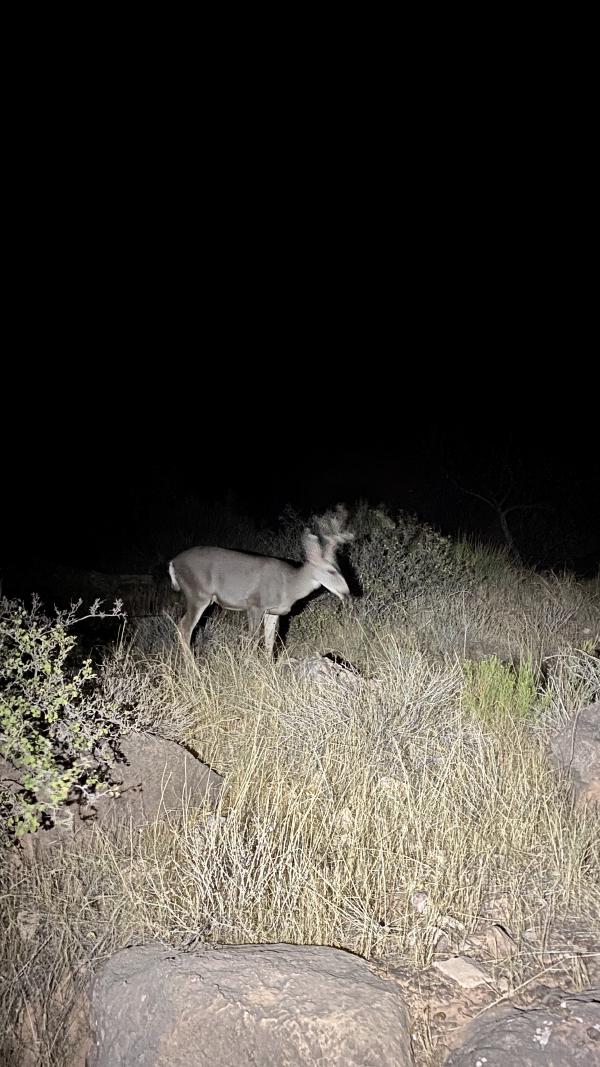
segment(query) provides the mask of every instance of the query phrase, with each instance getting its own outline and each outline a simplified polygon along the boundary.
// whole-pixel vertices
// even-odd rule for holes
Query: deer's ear
[[[302,540],[305,556],[307,561],[314,564],[319,564],[322,559],[322,553],[319,538],[306,529],[303,534]]]

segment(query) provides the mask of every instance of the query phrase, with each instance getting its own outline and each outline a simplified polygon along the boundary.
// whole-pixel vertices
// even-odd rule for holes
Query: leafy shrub
[[[501,726],[524,719],[530,716],[538,700],[538,690],[535,673],[530,662],[524,661],[517,667],[502,662],[496,657],[477,662],[467,661],[463,664],[465,683],[463,694],[463,705],[481,720],[491,725]]]
[[[104,779],[113,753],[111,746],[122,731],[115,706],[106,703],[94,683],[95,675],[89,658],[78,665],[73,663],[76,640],[69,629],[82,618],[77,616],[80,603],[50,619],[42,611],[38,599],[34,596],[31,608],[26,608],[21,601],[0,598],[0,756],[4,762],[0,800],[4,837],[19,837],[51,819],[58,806],[77,791],[91,791]],[[96,601],[89,613],[97,617],[105,616]],[[121,605],[117,601],[111,615],[122,616]]]
[[[453,542],[425,523],[420,523],[414,515],[404,512],[392,515],[382,506],[374,508],[363,505],[358,506],[349,524],[355,533],[355,541],[350,545],[348,556],[365,593],[379,612],[397,611],[399,603],[434,591],[438,592],[448,583],[456,583],[467,576],[469,570],[457,555]]]

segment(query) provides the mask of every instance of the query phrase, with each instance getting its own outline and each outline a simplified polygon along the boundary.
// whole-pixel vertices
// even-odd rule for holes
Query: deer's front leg
[[[273,651],[275,639],[277,632],[279,620],[279,616],[272,614],[264,614],[264,631],[265,647],[268,655],[273,656]]]

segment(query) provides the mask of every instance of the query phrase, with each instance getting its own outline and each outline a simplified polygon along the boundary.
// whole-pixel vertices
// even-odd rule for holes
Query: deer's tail
[[[181,590],[179,583],[178,583],[173,564],[173,562],[171,561],[168,569],[171,580],[172,586],[175,591],[180,592]]]

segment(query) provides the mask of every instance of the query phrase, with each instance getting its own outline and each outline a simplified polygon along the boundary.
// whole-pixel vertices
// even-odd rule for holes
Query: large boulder
[[[111,770],[111,784],[103,787],[84,807],[77,802],[60,805],[50,829],[41,829],[23,836],[20,846],[27,852],[34,855],[70,844],[81,838],[81,834],[98,825],[111,832],[121,826],[138,828],[158,818],[180,813],[188,807],[216,807],[223,785],[223,778],[176,742],[145,733],[131,733],[119,742],[121,757]]]
[[[600,1064],[600,1001],[582,993],[576,997],[566,995],[556,1007],[537,1007],[525,1010],[504,1006],[495,1008],[475,1019],[468,1025],[462,1046],[447,1058],[443,1067],[475,1067],[476,1063],[488,1067],[583,1067]]]
[[[600,802],[600,701],[583,707],[554,737],[551,742],[551,757],[556,766],[568,773],[579,802]]]
[[[89,1067],[218,1067],[297,1067],[324,1063],[329,1067],[413,1067],[407,1013],[393,983],[374,973],[365,961],[339,949],[278,944],[253,946],[206,946],[189,954],[154,945],[125,949],[103,964],[92,981],[91,1020],[95,1046],[88,1060]]]
[[[90,817],[97,823],[106,826],[113,826],[125,823],[139,827],[161,815],[180,812],[187,806],[201,806],[208,801],[212,805],[217,803],[223,784],[223,778],[176,742],[147,734],[133,733],[126,736],[119,744],[121,759],[111,769],[111,794],[93,798],[89,806],[81,812],[83,819]]]

